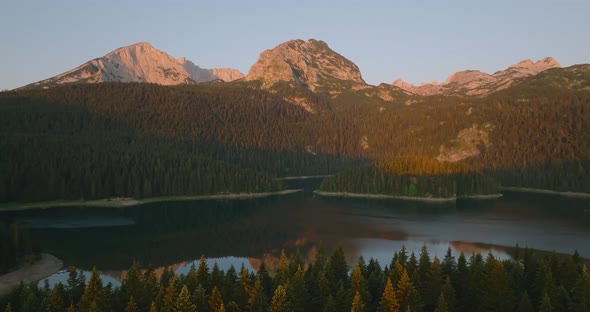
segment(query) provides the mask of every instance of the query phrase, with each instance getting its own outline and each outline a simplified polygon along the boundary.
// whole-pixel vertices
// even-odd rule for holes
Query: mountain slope
[[[234,69],[204,69],[183,58],[176,59],[166,53],[155,48],[147,42],[142,42],[117,49],[99,58],[94,59],[76,68],[51,78],[25,86],[25,88],[44,88],[59,85],[75,83],[126,82],[145,82],[166,85],[188,84],[198,82],[205,82],[220,79],[227,81],[238,79],[243,76],[240,72]]]
[[[330,89],[339,89],[353,85],[366,85],[357,65],[329,48],[325,42],[311,39],[307,41],[299,40],[293,40],[283,43],[272,49],[263,52],[256,63],[251,67],[245,79],[249,81],[256,80],[261,81],[263,87],[268,88],[280,82],[286,82],[292,85],[302,86],[314,90],[323,87]]]
[[[506,69],[493,74],[489,74],[476,70],[469,70],[461,71],[451,74],[444,83],[440,84],[435,82],[431,83],[424,83],[417,86],[407,83],[400,79],[395,80],[392,84],[397,87],[412,93],[425,96],[438,94],[447,95],[470,95],[479,96],[505,89],[518,79],[526,77],[534,76],[550,68],[560,68],[560,63],[552,57],[547,57],[536,62],[527,59],[510,66]]]

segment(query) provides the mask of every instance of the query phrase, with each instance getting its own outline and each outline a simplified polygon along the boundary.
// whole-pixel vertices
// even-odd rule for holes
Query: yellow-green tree
[[[388,278],[386,284],[379,306],[379,312],[399,312],[399,304],[392,284],[391,279]]]

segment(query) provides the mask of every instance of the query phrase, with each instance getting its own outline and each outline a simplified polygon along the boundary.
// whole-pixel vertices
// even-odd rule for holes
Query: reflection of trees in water
[[[209,257],[236,256],[258,256],[269,250],[280,248],[284,242],[294,238],[297,230],[269,220],[267,216],[268,210],[278,200],[273,198],[260,200],[193,202],[180,202],[148,205],[129,208],[115,213],[132,217],[137,224],[133,226],[102,228],[65,229],[47,229],[37,230],[33,233],[40,241],[43,249],[65,260],[68,265],[90,268],[94,265],[100,268],[111,269],[127,269],[135,260],[145,265],[160,266],[198,258],[203,254]]]

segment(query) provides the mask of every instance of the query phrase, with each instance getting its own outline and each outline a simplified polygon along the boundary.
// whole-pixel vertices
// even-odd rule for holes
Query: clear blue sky
[[[4,0],[0,6],[0,90],[13,88],[56,75],[117,48],[145,40],[176,57],[184,56],[203,67],[234,67],[245,73],[263,51],[287,40],[316,38],[326,41],[331,48],[358,64],[366,81],[372,84],[390,82],[399,77],[409,82],[442,81],[452,72],[467,69],[478,69],[490,73],[527,58],[535,60],[552,55],[565,66],[590,62],[590,0],[486,1],[368,1],[310,1],[306,0],[228,1],[158,1]]]

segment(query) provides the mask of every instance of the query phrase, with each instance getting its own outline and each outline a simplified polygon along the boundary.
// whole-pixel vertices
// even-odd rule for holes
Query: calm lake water
[[[583,258],[590,258],[590,213],[584,211],[590,208],[590,199],[570,199],[557,196],[509,193],[497,200],[462,200],[452,204],[410,202],[397,200],[333,199],[314,197],[310,191],[319,183],[312,180],[297,187],[306,186],[308,191],[294,195],[261,199],[180,202],[165,202],[125,208],[60,208],[3,213],[0,217],[27,222],[32,229],[33,239],[39,242],[43,251],[53,254],[64,261],[65,265],[89,271],[94,265],[100,270],[105,280],[117,284],[134,261],[157,268],[172,266],[177,272],[186,273],[189,267],[203,255],[209,259],[210,268],[216,261],[222,269],[243,265],[251,269],[257,269],[263,260],[271,267],[277,264],[281,249],[293,255],[297,250],[308,260],[313,260],[319,248],[329,250],[342,246],[349,262],[353,265],[361,254],[365,259],[376,258],[383,266],[389,264],[392,254],[403,245],[418,255],[422,245],[427,244],[431,256],[442,258],[449,247],[456,253],[493,252],[497,257],[506,258],[516,244],[541,250],[572,254],[576,249]],[[50,279],[54,282],[67,279],[67,274],[57,274]]]

